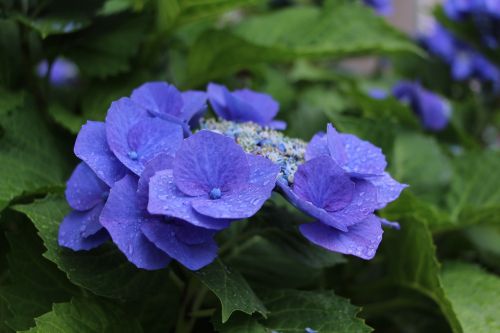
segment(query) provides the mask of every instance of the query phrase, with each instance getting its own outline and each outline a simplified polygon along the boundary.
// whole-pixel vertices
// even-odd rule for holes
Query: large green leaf
[[[72,299],[71,302],[65,303],[54,304],[52,311],[45,314],[35,319],[37,326],[25,332],[36,333],[90,333],[113,332],[121,333],[124,332],[143,332],[138,322],[129,316],[115,304],[105,301],[100,301],[90,298],[82,298],[80,299]]]
[[[500,332],[500,319],[498,315],[500,307],[500,278],[486,272],[477,266],[463,263],[450,263],[444,265],[441,277],[444,290],[451,303],[460,323],[464,333],[481,333]]]
[[[271,331],[297,333],[303,333],[307,328],[324,333],[372,332],[371,328],[365,325],[362,319],[356,317],[360,309],[350,304],[348,300],[338,296],[333,291],[310,291],[288,290],[279,290],[266,293],[262,296],[266,306],[270,312],[267,319],[260,319],[239,315],[232,318],[227,324],[223,325],[214,318],[215,327],[221,332],[226,333],[233,332],[262,333]]]
[[[44,192],[51,189],[62,187],[65,179],[69,173],[68,166],[69,165],[61,151],[59,143],[41,115],[34,110],[34,105],[28,102],[23,107],[15,107],[4,112],[0,119],[0,170],[1,179],[0,186],[0,211],[12,200],[20,196]]]
[[[495,176],[495,172],[500,169],[500,153],[490,151],[481,153],[472,153],[456,156],[454,163],[455,171],[448,200],[448,204],[453,218],[459,226],[481,223],[500,223],[500,177]]]
[[[386,274],[388,279],[394,284],[410,290],[416,291],[432,299],[438,306],[447,319],[450,325],[455,333],[461,332],[460,325],[450,304],[444,293],[439,276],[440,265],[436,257],[432,236],[426,224],[418,219],[414,218],[408,218],[401,221],[401,230],[396,232],[391,233],[390,237],[386,237],[384,245],[388,251],[387,258],[388,270]]]
[[[220,260],[216,260],[215,262],[194,273],[202,283],[206,285],[220,300],[222,307],[222,322],[226,322],[234,311],[241,311],[248,314],[257,312],[266,317],[267,310],[260,300],[255,294],[246,281],[238,272],[231,269],[224,265]]]
[[[393,28],[369,9],[351,4],[337,5],[332,10],[323,10],[313,7],[297,7],[251,18],[244,21],[233,31],[208,31],[202,35],[191,49],[188,60],[188,73],[191,80],[190,85],[200,84],[212,79],[227,75],[262,62],[288,61],[299,58],[339,58],[358,54],[398,52],[403,51],[418,52],[418,48],[405,36]]]
[[[37,229],[47,250],[43,255],[54,263],[67,274],[69,279],[75,284],[88,289],[99,295],[116,298],[130,298],[145,297],[156,294],[162,284],[168,280],[168,271],[164,270],[152,272],[138,269],[126,260],[125,256],[111,244],[106,244],[97,249],[90,251],[82,251],[76,252],[60,247],[57,241],[59,225],[65,215],[69,212],[69,208],[64,198],[59,195],[52,195],[42,200],[38,200],[31,204],[14,206],[16,210],[25,213],[32,221]]]
[[[410,190],[415,193],[427,198],[434,199],[437,203],[442,197],[442,190],[449,184],[452,174],[452,170],[451,165],[447,157],[442,151],[435,139],[418,134],[401,134],[396,139],[393,155],[392,164],[393,176],[401,181],[410,185]]]
[[[78,295],[79,291],[53,263],[42,257],[43,246],[32,228],[24,227],[29,222],[23,221],[17,224],[20,230],[16,232],[9,232],[7,236],[10,247],[10,251],[8,255],[9,278],[10,284],[0,286],[0,297],[5,300],[12,315],[2,317],[11,328],[17,331],[27,329],[35,325],[34,318],[50,310],[53,302],[67,301],[74,295]]]

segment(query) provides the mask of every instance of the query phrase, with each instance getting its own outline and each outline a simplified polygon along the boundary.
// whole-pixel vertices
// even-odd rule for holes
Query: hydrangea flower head
[[[183,144],[176,153],[173,163],[173,168],[156,173],[151,179],[149,191],[150,195],[148,207],[149,213],[163,215],[184,220],[197,226],[212,229],[222,229],[228,226],[230,221],[249,217],[255,214],[269,197],[274,187],[279,167],[266,158],[247,154],[232,139],[216,133],[203,130],[184,140]]]
[[[152,115],[186,126],[195,127],[200,118],[206,110],[206,93],[201,91],[192,91],[180,92],[176,87],[165,82],[149,82],[142,85],[133,91],[131,95],[132,101],[146,109]]]
[[[76,64],[64,58],[59,57],[55,59],[49,68],[49,62],[46,60],[41,61],[37,66],[36,71],[38,76],[43,78],[48,75],[50,84],[54,86],[60,87],[75,84],[78,80],[79,74],[79,70]]]
[[[207,88],[208,98],[214,110],[218,117],[235,122],[253,122],[263,126],[278,129],[286,129],[286,123],[282,121],[273,120],[279,110],[279,104],[269,95],[252,91],[248,89],[235,90],[234,92],[230,92],[227,88],[221,85],[210,83]]]
[[[419,83],[404,81],[402,81],[393,87],[393,93],[396,98],[409,104],[414,113],[419,117],[424,128],[435,131],[441,130],[447,126],[451,114],[451,110],[447,102],[437,95],[425,89]]]

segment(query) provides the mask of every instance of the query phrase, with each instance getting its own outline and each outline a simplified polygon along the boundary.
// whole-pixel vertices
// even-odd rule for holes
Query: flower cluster
[[[163,268],[173,259],[192,270],[197,270],[213,261],[218,253],[214,235],[235,221],[248,218],[257,213],[275,190],[279,191],[294,205],[318,221],[300,226],[301,233],[315,244],[331,250],[368,259],[373,257],[382,236],[381,225],[396,226],[376,216],[374,212],[397,198],[405,186],[392,179],[385,171],[386,161],[380,149],[352,135],[340,134],[329,124],[327,134],[319,133],[308,144],[301,140],[289,138],[274,129],[284,128],[286,123],[273,120],[280,106],[270,96],[248,90],[230,92],[223,86],[210,84],[207,92],[195,91],[180,92],[173,86],[163,82],[151,82],[143,85],[132,92],[131,96],[122,98],[112,103],[104,122],[87,122],[79,132],[74,151],[81,161],[68,181],[66,193],[67,201],[73,210],[64,218],[59,231],[59,245],[75,250],[90,250],[111,239],[130,261],[138,267],[151,270]],[[206,120],[201,118],[206,109],[207,99],[220,120]]]
[[[436,24],[430,34],[420,38],[421,44],[433,54],[437,56],[450,66],[453,79],[460,81],[466,80],[474,78],[483,82],[489,82],[495,85],[500,84],[500,70],[480,53],[469,45],[453,36],[450,32],[440,25]]]

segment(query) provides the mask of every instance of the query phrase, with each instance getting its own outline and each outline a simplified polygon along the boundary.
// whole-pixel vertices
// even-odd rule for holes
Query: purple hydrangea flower
[[[196,226],[217,230],[227,227],[231,221],[250,217],[256,213],[270,196],[274,186],[279,171],[279,167],[264,157],[246,154],[241,147],[230,138],[210,131],[202,130],[185,140],[176,154],[173,163],[173,168],[158,172],[150,180],[148,211],[152,214],[161,215],[184,220]]]
[[[454,20],[462,20],[472,15],[479,15],[492,16],[493,18],[500,19],[500,2],[497,0],[447,0],[444,4],[444,8],[446,13],[448,17]]]
[[[169,166],[172,161],[170,156],[163,155],[158,157],[146,166],[146,170],[139,181],[136,176],[128,175],[116,183],[111,190],[109,197],[101,216],[101,222],[110,234],[113,241],[126,256],[128,260],[140,268],[151,270],[163,268],[168,265],[172,258],[191,270],[197,270],[211,263],[216,256],[217,246],[213,238],[213,231],[193,226],[185,221],[173,219],[167,219],[149,214],[147,210],[147,195],[149,178],[157,171]]]
[[[47,74],[50,69],[49,78],[49,82],[54,86],[62,86],[73,85],[78,81],[79,73],[78,67],[72,62],[64,58],[59,58],[55,59],[52,63],[51,67],[49,69],[49,62],[46,60],[41,61],[37,66],[36,71],[38,76],[44,78]]]
[[[273,120],[279,110],[279,103],[267,94],[255,92],[248,89],[235,90],[234,92],[230,92],[227,88],[221,85],[210,83],[207,88],[208,99],[217,116],[224,119],[236,122],[254,122],[262,126],[268,127],[281,130],[286,128],[286,123],[282,121]]]
[[[424,128],[435,131],[441,130],[447,126],[451,114],[451,110],[447,102],[437,95],[425,89],[419,83],[404,81],[402,81],[393,87],[393,93],[395,97],[404,102],[408,103],[415,114],[419,117]]]
[[[379,14],[384,15],[388,15],[392,14],[393,11],[392,2],[391,0],[363,0],[364,4],[371,7],[376,10]]]
[[[109,239],[109,235],[99,222],[99,218],[105,202],[109,193],[109,186],[98,178],[95,174],[85,163],[81,162],[75,169],[67,183],[67,187],[65,192],[67,201],[73,210],[65,217],[60,226],[58,238],[60,246],[66,247],[75,250],[89,250],[100,245]]]
[[[146,109],[139,106],[128,98],[122,98],[112,103],[106,118],[106,133],[107,141],[111,150],[118,159],[130,170],[138,176],[142,173],[147,162],[160,153],[173,155],[180,145],[183,139],[183,129],[181,125],[156,117],[151,117]]]
[[[339,134],[330,123],[326,133],[319,133],[314,136],[306,150],[306,163],[300,165],[295,175],[292,188],[283,178],[278,181],[278,186],[291,203],[318,221],[300,226],[301,233],[312,242],[327,249],[341,253],[350,254],[366,259],[371,259],[374,255],[382,236],[381,224],[396,227],[393,223],[381,219],[374,215],[375,210],[380,209],[397,198],[406,186],[395,181],[385,170],[387,164],[381,149],[350,134]]]
[[[133,91],[131,97],[132,101],[143,107],[154,116],[176,123],[181,124],[189,133],[189,126],[196,127],[199,120],[207,108],[206,102],[207,98],[206,93],[201,91],[191,91],[181,92],[175,87],[165,82],[149,82],[142,85]]]
[[[317,219],[317,221],[300,226],[300,232],[313,243],[332,251],[355,255],[364,259],[371,259],[374,255],[382,237],[382,229],[380,220],[373,213],[377,206],[377,188],[365,180],[351,178],[331,157],[324,155],[313,159],[300,166],[295,176],[295,180],[292,189],[283,180],[277,181],[280,188],[291,203],[309,215]]]

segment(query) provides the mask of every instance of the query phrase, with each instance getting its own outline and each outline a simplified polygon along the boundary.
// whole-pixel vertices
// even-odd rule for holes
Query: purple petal
[[[113,102],[108,112],[106,120],[106,127],[108,143],[111,149],[121,162],[132,171],[138,175],[143,171],[145,163],[159,153],[172,153],[179,144],[183,137],[181,126],[156,118],[150,118],[145,110],[127,98],[121,98],[120,100]]]
[[[252,114],[245,115],[250,118],[248,120],[254,121],[262,125],[265,125],[271,122],[271,121],[277,114],[279,110],[279,103],[275,100],[269,95],[264,93],[255,92],[251,90],[247,89],[243,89],[239,90],[235,90],[232,94],[236,98],[250,106],[253,110]],[[229,101],[227,106],[230,107]]]
[[[342,140],[342,137],[330,123],[327,126],[327,143],[329,154],[340,167],[343,167],[349,162],[349,158],[347,154],[348,146],[346,148],[345,145],[344,140]]]
[[[184,105],[182,109],[181,116],[183,120],[193,125],[198,122],[199,119],[207,109],[206,100],[207,102],[207,93],[200,91],[187,91],[182,93],[182,97]]]
[[[377,177],[371,177],[367,179],[376,187],[377,191],[377,205],[376,209],[381,209],[385,207],[389,203],[397,199],[404,188],[405,189],[409,185],[399,183],[391,177],[387,172],[382,175]]]
[[[144,169],[145,165],[152,159],[159,154],[165,154],[173,156],[180,146],[183,139],[183,133],[182,126],[156,118],[145,118],[140,121],[131,128],[128,134],[128,144],[130,151],[136,152],[136,159],[129,164],[134,165],[134,169],[131,170],[140,175]]]
[[[85,211],[92,208],[103,201],[107,195],[109,187],[97,177],[93,171],[82,161],[75,169],[67,183],[66,191],[65,192],[66,198],[69,204],[74,210]]]
[[[212,200],[208,198],[204,198],[193,200],[192,206],[198,213],[215,218],[234,219],[238,219],[247,218],[254,215],[270,197],[275,185],[277,176],[280,170],[279,166],[268,159],[264,157],[247,154],[250,170],[250,183],[243,188],[223,194],[220,199]]]
[[[225,86],[213,83],[209,83],[207,87],[207,92],[208,98],[213,109],[217,116],[224,119],[231,119],[231,116],[229,112],[226,107],[225,92],[229,92]]]
[[[126,169],[120,161],[115,156],[110,149],[107,142],[105,124],[101,122],[88,121],[81,129],[76,140],[74,151],[75,155],[85,162],[97,175],[100,178],[110,186],[111,186],[125,175]]]
[[[274,120],[265,125],[272,129],[277,130],[285,130],[287,127],[287,123],[284,121],[278,120]]]
[[[321,208],[314,206],[311,202],[303,200],[296,195],[288,185],[287,181],[281,178],[282,179],[278,179],[277,184],[285,198],[294,206],[303,212],[311,216],[316,218],[325,223],[333,227],[343,231],[348,231],[347,227],[340,221],[338,221],[330,216],[330,214],[325,210]]]
[[[202,215],[193,210],[191,206],[192,201],[196,199],[195,197],[187,196],[177,188],[175,184],[172,170],[165,170],[156,173],[150,180],[149,189],[149,194],[148,211],[152,214],[163,215],[184,220],[196,226],[209,229],[220,230],[229,226],[230,221],[226,220],[210,218]]]
[[[344,170],[337,165],[329,156],[321,156],[300,165],[295,175],[293,191],[301,199],[310,202],[317,207],[330,211],[337,211],[349,205],[353,197],[354,184]]]
[[[350,227],[347,232],[343,232],[330,227],[318,222],[306,224],[300,226],[300,232],[308,239],[315,244],[331,251],[358,256],[359,257],[368,260],[373,258],[382,238],[383,232],[379,218],[373,214],[361,222]]]
[[[203,130],[198,132],[185,140],[176,154],[173,167],[174,177],[176,186],[183,192],[192,196],[207,195],[212,189],[217,188],[224,192],[236,189],[247,183],[249,175],[249,167],[246,155],[241,147],[235,143],[233,139],[210,131]]]
[[[144,233],[149,240],[154,243],[157,247],[182,264],[190,270],[197,270],[211,263],[215,258],[217,254],[217,246],[215,241],[211,240],[204,243],[191,245],[183,242],[177,236],[178,226],[162,221],[157,220],[143,224],[141,228]],[[204,233],[205,231],[198,228],[199,232]],[[191,232],[197,232],[194,228]]]
[[[320,132],[315,134],[307,146],[305,154],[305,158],[307,162],[308,161],[317,157],[324,156],[331,156],[328,147],[327,138],[324,132]]]
[[[352,201],[343,209],[333,212],[329,212],[331,217],[348,227],[357,223],[363,220],[375,211],[378,205],[377,196],[377,188],[368,181],[359,179],[354,179],[355,185]]]
[[[186,244],[192,245],[196,245],[212,241],[214,234],[215,236],[216,231],[210,229],[200,228],[181,220],[173,220],[168,222],[176,226],[176,235],[179,240]]]
[[[144,170],[141,175],[138,184],[138,195],[141,201],[145,201],[145,205],[147,206],[147,203],[149,191],[149,183],[150,179],[156,172],[172,168],[173,161],[173,157],[167,154],[160,154],[148,162],[145,166]]]
[[[66,216],[59,227],[58,241],[60,246],[66,247],[76,251],[81,250],[90,250],[106,242],[109,238],[108,234],[99,223],[99,218],[104,204],[98,204],[93,209],[83,212],[77,211],[73,211]]]
[[[100,218],[101,223],[107,230],[111,236],[114,242],[133,264],[140,268],[151,270],[163,268],[169,263],[170,257],[159,249],[144,236],[141,230],[142,224],[150,222],[158,218],[150,215],[145,210],[140,207],[139,200],[136,192],[137,188],[137,181],[132,175],[127,175],[121,180],[115,183],[114,187],[111,189],[109,197]]]
[[[182,95],[177,89],[176,87],[165,82],[150,82],[142,85],[133,91],[130,98],[136,103],[144,108],[153,115],[161,118],[162,116],[167,114],[179,118],[181,117],[182,109],[184,104]]]
[[[346,155],[346,162],[345,167],[346,171],[359,176],[374,175],[379,175],[383,173],[387,165],[385,157],[381,149],[366,141],[362,140],[355,136],[350,134],[341,134],[342,140],[344,144]]]

